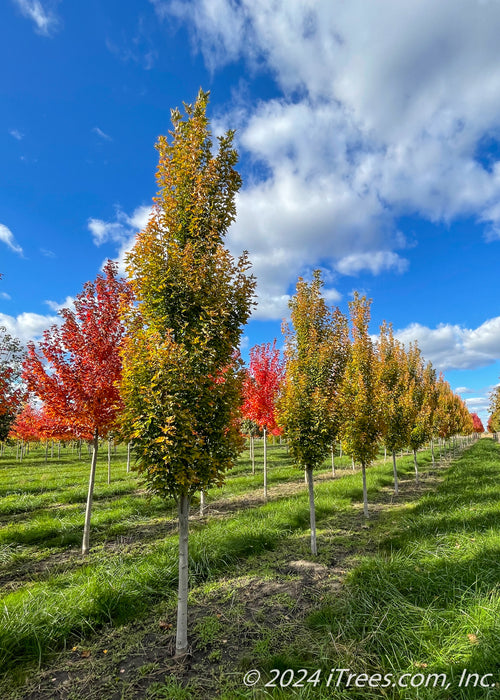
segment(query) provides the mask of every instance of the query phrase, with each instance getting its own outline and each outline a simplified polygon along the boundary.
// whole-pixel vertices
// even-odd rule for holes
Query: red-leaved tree
[[[29,390],[43,401],[47,416],[79,435],[92,435],[93,453],[89,480],[82,548],[82,555],[88,554],[89,546],[90,520],[99,437],[104,436],[115,427],[117,416],[122,404],[118,387],[121,376],[122,363],[119,351],[124,334],[124,328],[119,313],[121,306],[131,302],[131,291],[126,281],[117,277],[117,264],[109,260],[104,267],[104,275],[98,275],[95,282],[86,282],[83,289],[74,302],[75,311],[63,308],[60,313],[64,320],[61,326],[54,325],[44,333],[40,348],[45,364],[37,352],[33,343],[29,344],[23,375]]]
[[[475,412],[471,414],[473,425],[474,432],[481,434],[484,432],[484,427],[481,420],[478,415]]]
[[[284,364],[280,357],[280,353],[276,346],[276,339],[271,343],[254,346],[250,351],[250,361],[244,388],[244,402],[242,410],[244,417],[255,422],[263,431],[264,439],[264,497],[267,498],[267,432],[276,435],[281,434],[281,429],[276,422],[276,403],[284,374]]]

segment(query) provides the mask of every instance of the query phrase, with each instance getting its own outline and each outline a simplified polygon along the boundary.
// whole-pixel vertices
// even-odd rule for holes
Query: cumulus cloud
[[[9,334],[20,339],[23,343],[40,338],[44,330],[55,324],[60,322],[60,318],[56,316],[44,315],[28,312],[24,312],[16,317],[0,313],[0,326],[4,326]]]
[[[22,256],[23,255],[23,251],[22,247],[17,244],[15,240],[14,236],[11,230],[6,226],[0,223],[0,240],[4,243],[14,252]]]
[[[92,235],[95,245],[99,246],[106,242],[115,242],[118,246],[118,253],[116,259],[119,266],[119,271],[123,274],[125,270],[125,258],[126,254],[131,248],[134,242],[137,232],[145,228],[151,214],[151,207],[142,205],[138,207],[129,215],[124,212],[119,208],[116,211],[115,219],[112,221],[105,221],[100,219],[92,218],[88,219],[88,227]]]
[[[59,20],[53,11],[39,0],[13,0],[24,16],[33,21],[37,33],[44,36],[50,36],[55,32],[59,25]]]
[[[500,65],[497,58],[500,3],[453,0],[363,1],[319,0],[313,3],[300,0],[240,0],[150,0],[161,19],[176,18],[190,27],[194,43],[212,70],[235,61],[244,61],[253,75],[261,71],[273,77],[282,97],[241,104],[237,100],[227,115],[218,115],[218,127],[237,127],[238,150],[245,152],[257,176],[248,179],[238,198],[238,218],[229,235],[233,251],[248,247],[270,315],[278,314],[279,301],[298,274],[321,259],[340,274],[403,272],[408,264],[398,251],[407,247],[395,224],[398,216],[416,214],[434,222],[449,222],[464,215],[483,222],[490,240],[500,238],[500,162],[485,153],[485,144],[500,142]],[[272,261],[276,255],[282,262],[280,270]]]
[[[426,360],[430,360],[438,370],[463,369],[474,369],[491,364],[500,359],[500,317],[496,317],[485,322],[475,329],[467,329],[458,325],[442,324],[433,329],[414,322],[406,328],[395,332],[397,338],[406,344],[416,340]]]
[[[397,254],[389,251],[377,251],[373,253],[369,252],[349,255],[341,259],[336,265],[336,269],[343,275],[355,275],[359,272],[364,269],[371,271],[375,275],[379,275],[382,271],[393,269],[399,272],[404,272],[408,266],[408,261],[401,257]]]
[[[68,308],[74,311],[74,307],[73,305],[74,301],[74,297],[68,295],[65,300],[61,303],[49,300],[44,301],[49,307],[53,311],[57,312],[64,308]]]
[[[12,129],[8,131],[10,135],[17,140],[21,140],[24,138],[24,134],[17,129]]]

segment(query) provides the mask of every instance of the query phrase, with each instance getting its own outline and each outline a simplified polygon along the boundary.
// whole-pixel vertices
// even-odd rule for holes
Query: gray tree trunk
[[[255,461],[254,440],[254,436],[251,436],[250,439],[251,462],[252,464],[252,475],[255,475]]]
[[[384,447],[384,464],[386,463],[387,457],[387,449],[385,445]]]
[[[363,461],[361,465],[362,467],[362,471],[363,493],[363,505],[364,515],[367,519],[369,517],[368,506],[367,494],[366,471],[366,467]]]
[[[310,515],[311,543],[311,551],[313,555],[317,555],[316,525],[315,510],[314,490],[313,477],[313,469],[307,466],[306,471],[308,486],[309,497]]]
[[[200,492],[200,517],[203,517],[204,515],[205,501],[205,491],[202,489]]]
[[[98,432],[96,429],[93,440],[93,452],[90,472],[89,483],[86,507],[82,545],[82,555],[84,556],[88,554],[89,550],[89,545],[90,527],[92,503],[96,469],[98,446]]]
[[[187,622],[188,586],[188,536],[189,504],[190,500],[188,495],[180,495],[178,502],[179,546],[179,569],[178,592],[177,622],[176,637],[176,656],[184,654],[188,651]]]
[[[109,438],[108,441],[108,453],[107,468],[108,466],[107,473],[107,481],[108,485],[110,484],[111,480],[111,442]]]
[[[394,479],[394,491],[395,495],[398,495],[398,478],[397,471],[396,458],[396,454],[395,450],[392,450],[393,469]]]
[[[335,477],[335,443],[332,443],[331,450],[331,458],[332,472],[332,476]]]
[[[432,462],[433,466],[435,465],[435,461],[434,446],[434,441],[435,440],[431,439],[431,446]]]
[[[419,484],[419,475],[418,471],[417,454],[416,450],[414,448],[413,453],[414,459],[415,477],[417,487]]]
[[[267,491],[267,432],[265,427],[263,431],[264,449],[264,498],[266,501],[268,496]]]
[[[127,445],[127,465],[126,470],[128,474],[130,471],[130,456],[131,442],[129,441]]]
[[[352,471],[355,471],[355,468],[354,457],[352,457]]]

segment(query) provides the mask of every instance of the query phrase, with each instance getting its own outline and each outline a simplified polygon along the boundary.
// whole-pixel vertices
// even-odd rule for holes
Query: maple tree
[[[99,437],[104,436],[115,426],[121,403],[118,385],[121,375],[121,357],[119,351],[124,333],[124,326],[120,318],[119,309],[131,302],[131,293],[126,281],[118,277],[116,264],[108,260],[103,269],[105,275],[98,275],[95,282],[87,282],[74,301],[74,310],[64,308],[59,312],[63,319],[61,326],[55,325],[45,331],[37,352],[33,343],[29,344],[23,372],[29,391],[43,401],[47,417],[54,419],[63,430],[72,430],[75,435],[90,437],[93,447],[82,546],[82,555],[88,554],[92,501]]]
[[[0,441],[5,440],[12,424],[25,399],[25,389],[21,380],[22,364],[25,352],[20,341],[8,333],[5,327],[0,326]]]
[[[362,468],[363,494],[363,508],[365,517],[369,516],[367,496],[366,470],[377,454],[378,444],[384,433],[384,404],[386,400],[384,385],[382,381],[382,364],[377,354],[368,331],[371,301],[355,292],[353,299],[349,304],[352,336],[350,350],[341,391],[341,400],[343,420],[341,430],[343,448],[355,461],[360,463]]]
[[[322,281],[320,273],[317,269],[310,284],[299,278],[296,288],[296,293],[289,303],[291,314],[291,326],[284,324],[285,340],[285,372],[282,391],[278,401],[278,423],[282,426],[289,445],[290,453],[299,467],[305,470],[309,494],[311,538],[311,552],[317,555],[313,470],[319,466],[328,454],[335,439],[339,421],[338,412],[338,389],[341,382],[347,356],[348,340],[347,321],[338,309],[329,309],[321,293]]]
[[[403,345],[394,338],[392,326],[384,322],[380,329],[378,349],[381,366],[381,372],[380,379],[385,398],[383,404],[384,418],[383,422],[384,426],[383,438],[386,449],[391,452],[393,465],[394,491],[397,496],[399,491],[396,455],[396,451],[407,445],[409,438],[409,423],[408,408],[406,397],[408,382],[407,362],[406,353]]]
[[[24,443],[34,442],[40,440],[40,410],[29,403],[26,403],[17,415],[10,428],[9,436],[22,441]],[[24,452],[21,448],[21,460]]]
[[[477,413],[473,412],[471,415],[472,420],[473,424],[473,429],[475,433],[481,434],[486,431],[484,431],[484,427],[481,420],[477,414]]]
[[[410,430],[408,444],[413,452],[416,485],[419,485],[419,477],[417,453],[418,449],[432,437],[434,413],[436,409],[438,397],[435,386],[436,380],[435,372],[430,362],[424,367],[422,356],[417,344],[413,343],[410,347],[408,354],[409,380],[408,395],[410,415]]]
[[[490,432],[495,433],[500,431],[500,385],[493,389],[490,395],[490,404],[489,409],[491,413],[488,423],[489,429],[491,428]]]
[[[254,422],[263,430],[264,450],[264,498],[267,499],[267,432],[276,435],[281,434],[281,429],[278,425],[277,420],[276,403],[283,378],[284,366],[280,358],[280,353],[276,346],[276,339],[272,345],[269,343],[256,346],[250,349],[250,362],[244,385],[244,396],[245,400],[241,411],[246,418]]]
[[[123,426],[134,443],[137,467],[145,478],[151,491],[165,498],[173,496],[178,506],[179,540],[179,568],[176,652],[182,655],[188,648],[187,621],[189,507],[193,494],[221,484],[243,446],[239,426],[244,370],[237,351],[243,326],[251,313],[255,282],[248,272],[249,265],[246,252],[236,262],[223,244],[223,239],[235,216],[235,196],[242,182],[235,168],[238,155],[233,147],[233,131],[220,136],[218,151],[214,154],[206,112],[209,94],[200,90],[195,105],[184,105],[185,116],[178,109],[172,110],[171,141],[161,135],[156,145],[159,161],[156,177],[159,189],[149,222],[138,236],[128,259],[127,269],[137,304],[125,315],[128,331],[122,354],[124,367],[121,388],[124,403]]]

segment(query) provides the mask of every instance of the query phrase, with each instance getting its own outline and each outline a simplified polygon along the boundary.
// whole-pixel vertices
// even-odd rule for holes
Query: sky
[[[282,345],[280,328],[299,275],[309,280],[315,267],[323,271],[325,299],[346,313],[354,290],[373,298],[371,331],[375,334],[385,318],[404,342],[417,340],[423,353],[486,423],[489,392],[498,384],[500,372],[500,48],[500,1],[494,0],[272,0],[87,0],[4,0],[0,6],[0,257],[0,324],[24,341],[38,338],[110,257],[122,263],[136,233],[145,225],[155,188],[156,139],[170,129],[170,109],[194,102],[200,87],[210,91],[209,115],[214,136],[234,128],[243,185],[237,197],[237,218],[225,240],[234,256],[248,249],[257,281],[258,305],[244,332],[242,349],[277,338]]]

